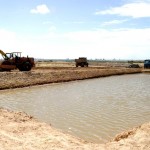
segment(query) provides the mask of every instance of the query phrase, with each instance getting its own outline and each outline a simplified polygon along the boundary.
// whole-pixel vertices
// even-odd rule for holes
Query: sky
[[[18,51],[23,53],[21,54],[25,56],[27,55],[31,57],[45,59],[74,59],[80,57],[86,57],[89,59],[120,59],[137,60],[150,59],[150,0],[0,0],[0,49],[6,52]]]

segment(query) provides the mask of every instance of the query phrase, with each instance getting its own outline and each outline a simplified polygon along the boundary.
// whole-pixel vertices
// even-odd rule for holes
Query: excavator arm
[[[1,49],[0,52],[1,56],[2,55],[5,60],[9,58],[8,57]]]

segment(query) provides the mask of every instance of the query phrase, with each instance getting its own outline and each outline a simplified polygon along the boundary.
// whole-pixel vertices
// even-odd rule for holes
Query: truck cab
[[[145,69],[150,68],[150,59],[146,60],[144,62],[144,67]]]

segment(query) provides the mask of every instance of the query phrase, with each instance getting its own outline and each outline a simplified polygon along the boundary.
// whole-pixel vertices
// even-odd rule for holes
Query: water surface
[[[134,75],[130,75],[114,76],[96,79],[92,79],[88,80],[65,83],[53,84],[41,86],[10,90],[0,91],[0,107],[8,108],[8,109],[27,112],[29,114],[34,116],[40,120],[51,124],[55,127],[62,130],[86,140],[99,143],[108,140],[113,137],[117,134],[123,131],[141,124],[150,121],[150,74],[135,74]]]

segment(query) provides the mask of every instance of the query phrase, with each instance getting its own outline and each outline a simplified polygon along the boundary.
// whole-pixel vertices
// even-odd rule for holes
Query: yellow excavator
[[[1,56],[2,55],[4,59],[7,59],[7,55],[1,50],[0,51]]]
[[[0,63],[0,71],[10,71],[14,69],[19,69],[21,71],[30,71],[32,68],[33,67],[35,66],[34,59],[35,58],[30,57],[26,56],[28,57],[21,57],[21,52],[16,52],[6,53],[2,50],[0,50],[0,54],[2,55],[3,59]]]

